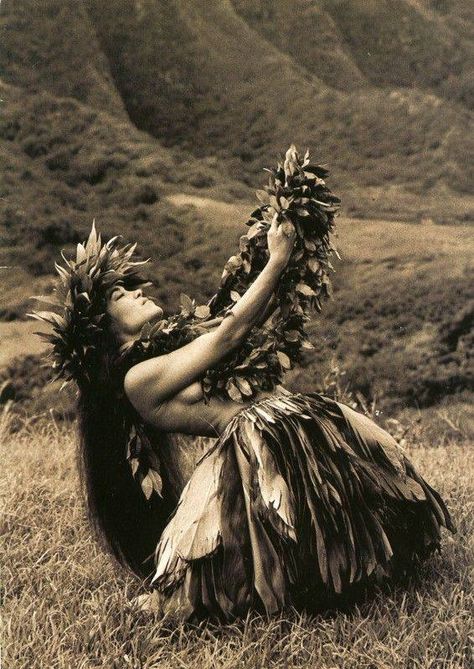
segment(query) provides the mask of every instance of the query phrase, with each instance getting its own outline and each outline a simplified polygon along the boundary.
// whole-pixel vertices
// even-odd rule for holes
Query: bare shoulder
[[[140,387],[143,375],[136,369],[140,366],[137,364],[130,368],[127,372],[124,378],[124,389],[127,396],[131,401],[139,389]]]
[[[157,370],[157,364],[151,359],[138,363],[129,369],[126,374],[124,380],[124,391],[129,400],[136,409],[143,415],[149,413],[153,407],[153,395],[150,382],[152,375],[156,378]]]

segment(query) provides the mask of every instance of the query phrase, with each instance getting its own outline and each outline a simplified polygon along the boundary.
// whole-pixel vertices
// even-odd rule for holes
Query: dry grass
[[[186,626],[129,608],[128,601],[142,591],[140,583],[114,566],[92,541],[78,495],[74,461],[74,431],[70,428],[48,421],[26,425],[16,434],[8,433],[9,420],[7,412],[0,423],[4,472],[4,500],[3,579],[5,592],[4,613],[4,666],[10,669],[61,668],[87,669],[98,668],[220,668],[305,667],[357,669],[467,669],[472,661],[470,646],[474,640],[471,615],[474,605],[472,582],[472,539],[474,498],[471,473],[474,465],[474,456],[467,443],[454,445],[440,438],[441,447],[407,446],[411,459],[447,499],[459,529],[454,538],[445,535],[443,554],[424,566],[423,573],[404,588],[398,587],[360,604],[352,612],[313,617],[292,612],[270,620],[253,614],[241,623],[217,628],[209,624],[198,627]]]

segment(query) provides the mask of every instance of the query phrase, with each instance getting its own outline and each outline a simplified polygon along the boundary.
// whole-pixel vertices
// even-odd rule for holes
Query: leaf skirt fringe
[[[190,618],[209,616],[230,621],[253,608],[272,614],[287,607],[321,609],[332,599],[356,586],[405,573],[440,546],[440,526],[455,531],[446,506],[438,493],[419,475],[392,437],[367,417],[342,404],[315,393],[288,394],[266,398],[243,409],[231,420],[224,432],[199,461],[156,548],[153,585],[182,608]]]

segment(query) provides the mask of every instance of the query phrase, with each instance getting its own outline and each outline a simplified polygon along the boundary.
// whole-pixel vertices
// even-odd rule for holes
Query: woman
[[[118,248],[115,238],[103,246],[94,228],[85,246],[79,245],[76,260],[61,268],[56,305],[65,305],[63,315],[42,312],[36,316],[53,324],[54,334],[49,336],[59,374],[75,380],[79,388],[82,470],[91,518],[105,544],[120,561],[141,576],[153,575],[152,583],[162,595],[162,602],[188,618],[210,616],[230,620],[253,608],[273,613],[291,605],[314,610],[345,597],[356,587],[403,574],[440,545],[440,526],[454,530],[444,502],[414,469],[390,436],[366,417],[344,405],[314,393],[290,393],[281,386],[244,404],[215,398],[205,404],[200,382],[202,375],[242,344],[251,328],[266,318],[272,308],[272,295],[291,254],[296,232],[273,223],[268,232],[269,261],[257,278],[224,318],[208,324],[208,331],[171,353],[150,357],[128,354],[135,346],[144,325],[162,317],[164,311],[141,292],[140,264],[131,260],[134,247]],[[144,452],[155,472],[160,468],[159,494],[144,494],[132,475],[126,455],[127,443],[137,457]],[[185,452],[165,436],[174,432],[217,438],[204,452],[191,443]]]

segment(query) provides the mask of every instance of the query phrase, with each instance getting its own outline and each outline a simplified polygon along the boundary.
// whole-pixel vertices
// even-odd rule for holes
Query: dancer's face
[[[145,297],[141,289],[131,290],[126,290],[123,286],[117,285],[108,292],[107,311],[112,320],[114,328],[120,340],[125,342],[135,338],[139,334],[141,329],[146,322],[162,317],[164,311],[156,303],[149,298]]]

